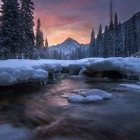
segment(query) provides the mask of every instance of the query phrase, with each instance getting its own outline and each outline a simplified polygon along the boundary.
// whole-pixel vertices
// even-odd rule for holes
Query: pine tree
[[[90,46],[92,47],[93,45],[94,40],[95,42],[95,34],[94,29],[93,27],[91,34]]]
[[[103,55],[103,44],[102,40],[103,42],[102,37],[102,25],[100,25],[97,37],[96,47],[97,51],[97,56],[98,56],[102,57]]]
[[[33,16],[34,10],[34,2],[33,4],[32,0],[20,0],[21,4],[20,15],[21,19],[20,20],[22,21],[19,21],[23,24],[21,25],[22,31],[22,40],[24,48],[25,54],[26,52],[28,56],[26,56],[31,58],[32,56],[33,58],[32,53],[34,52],[31,52],[35,49],[33,49],[34,45],[34,40],[35,40],[33,27],[34,25],[34,20],[33,22],[34,18]]]
[[[1,46],[6,50],[5,55],[6,58],[16,58],[19,53],[20,53],[21,49],[21,41],[20,43],[21,37],[20,29],[19,14],[19,7],[18,0],[2,0],[3,3],[1,9],[2,9],[1,26],[1,37],[2,43],[1,41]]]
[[[46,37],[45,43],[45,47],[48,48],[49,47],[48,40]]]
[[[110,12],[109,10],[110,14],[110,20],[109,29],[112,30],[113,28],[114,23],[113,22],[113,2],[114,1],[110,0]]]
[[[109,53],[108,40],[108,26],[106,24],[105,29],[105,31],[103,35],[103,49],[104,47],[103,52],[103,57],[108,57]]]
[[[39,49],[43,47],[44,45],[44,41],[43,32],[41,30],[41,23],[39,18],[37,21],[36,37],[36,47]]]
[[[114,42],[115,52],[115,56],[117,56],[117,57],[121,55],[120,48],[120,43],[119,40],[120,42],[119,37],[118,27],[119,29],[118,18],[117,13],[115,13],[114,22]],[[120,34],[121,34],[121,33],[120,32]]]
[[[40,33],[40,40],[41,44],[40,44],[43,49],[44,45],[44,36],[42,30]]]
[[[93,28],[91,33],[90,46],[90,55],[91,57],[96,55],[94,53],[95,47],[95,35],[94,28]]]
[[[97,37],[101,37],[102,35],[102,25],[100,25]]]
[[[116,31],[117,29],[119,24],[118,23],[118,17],[116,12],[115,14],[114,23],[114,27]]]
[[[131,30],[130,33],[131,31],[130,40],[131,45],[130,52],[131,55],[136,53],[138,50],[139,49],[137,41],[138,36],[137,31],[136,21],[136,17],[135,14],[132,18],[131,26]]]

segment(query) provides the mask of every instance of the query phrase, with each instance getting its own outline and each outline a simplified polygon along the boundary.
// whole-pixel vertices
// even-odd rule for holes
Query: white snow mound
[[[84,93],[84,96],[100,96],[104,99],[111,99],[112,98],[112,94],[111,94],[99,89],[92,89],[90,90],[86,93]]]
[[[107,59],[101,58],[84,58],[86,59],[76,60],[50,60],[46,59],[42,60],[23,60],[25,59],[19,60],[15,59],[9,60],[0,60],[0,86],[10,85],[15,84],[22,82],[32,82],[35,80],[41,81],[43,80],[47,80],[49,74],[53,75],[53,79],[55,79],[55,76],[61,74],[62,68],[64,67],[68,69],[73,74],[77,74],[78,72],[81,76],[83,72],[87,72],[91,73],[97,71],[110,71],[112,70],[120,72],[120,73],[125,75],[128,77],[132,78],[134,77],[140,80],[140,58],[105,58]]]
[[[83,89],[82,91],[82,89],[80,90],[75,90],[75,94],[77,92],[77,94],[72,95],[68,97],[68,101],[72,103],[90,103],[94,102],[92,103],[99,101],[110,99],[112,98],[112,94],[105,92],[101,90],[95,89],[87,90]],[[78,92],[76,91],[79,91],[79,94]],[[82,95],[79,95],[80,94]]]
[[[140,58],[120,58],[114,57],[114,58],[98,59],[96,61],[96,59],[93,61],[89,61],[91,62],[87,64],[86,67],[87,72],[91,73],[94,72],[112,71],[116,71],[126,76],[130,79],[133,78],[131,79],[135,78],[140,80]]]
[[[89,60],[92,60],[92,58],[85,58],[87,59],[77,60],[47,60],[49,59],[41,60],[27,60],[23,59],[19,60],[19,59],[0,60],[0,86],[6,86],[13,85],[18,83],[29,82],[39,81],[41,82],[48,79],[49,74],[50,74],[52,79],[56,79],[61,73],[62,69],[62,67],[69,67],[69,65],[81,65],[85,64],[89,62]]]

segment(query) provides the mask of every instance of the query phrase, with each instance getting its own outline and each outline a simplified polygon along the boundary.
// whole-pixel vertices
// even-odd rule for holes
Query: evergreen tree
[[[95,45],[95,34],[94,29],[93,27],[91,34],[90,47],[90,55],[91,57],[96,55],[94,53]]]
[[[21,49],[21,35],[20,30],[19,13],[19,7],[18,0],[2,0],[2,4],[3,2],[1,9],[2,9],[1,26],[1,46],[6,50],[5,55],[6,58],[16,58],[19,53],[20,53]]]
[[[92,47],[94,44],[95,38],[95,34],[94,29],[93,27],[91,34],[90,46]]]
[[[22,40],[24,48],[25,53],[27,53],[28,57],[31,57],[29,58],[33,57],[32,55],[32,51],[35,49],[33,49],[34,45],[34,41],[35,37],[34,38],[34,33],[33,29],[34,23],[33,19],[34,19],[33,15],[34,11],[34,2],[33,4],[32,0],[20,0],[21,4],[20,14],[21,20],[22,26],[21,24],[22,32]],[[31,53],[29,53],[30,51]]]
[[[136,53],[138,50],[139,49],[137,41],[138,36],[137,31],[136,21],[136,17],[135,14],[132,18],[131,27],[130,42],[131,44],[130,53],[131,55]]]
[[[100,25],[97,37],[101,37],[102,35],[102,25]]]
[[[102,35],[102,26],[100,25],[97,37],[96,47],[97,51],[97,56],[102,57],[103,55],[103,42],[102,38],[103,40]]]
[[[41,46],[44,47],[44,36],[42,30],[40,33],[40,38]]]
[[[118,17],[116,12],[115,14],[114,23],[114,27],[116,31],[117,29],[119,24],[118,23]]]
[[[44,45],[44,41],[43,32],[41,30],[41,23],[39,18],[37,21],[36,37],[36,47],[39,49],[43,47]]]
[[[48,48],[49,47],[48,40],[46,37],[45,43],[45,47]]]
[[[103,49],[104,47],[103,52],[103,57],[108,57],[109,53],[108,40],[108,26],[106,24],[105,29],[105,31],[103,35]]]

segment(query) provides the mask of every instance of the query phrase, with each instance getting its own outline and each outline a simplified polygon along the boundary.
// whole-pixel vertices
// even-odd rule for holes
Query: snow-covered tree
[[[2,12],[1,21],[1,46],[4,50],[5,48],[5,58],[14,58],[18,57],[18,55],[21,51],[21,34],[19,18],[19,7],[18,0],[2,0],[2,4],[1,8]]]
[[[95,32],[93,27],[91,34],[90,45],[89,44],[90,48],[90,56],[93,57],[95,56],[94,52],[95,48]]]
[[[114,27],[116,31],[118,27],[119,26],[118,22],[118,18],[117,13],[115,13],[114,22]]]
[[[34,20],[33,22],[34,18],[33,16],[34,10],[34,2],[33,4],[32,0],[20,0],[21,3],[20,14],[21,19],[20,19],[22,31],[22,39],[24,48],[24,52],[27,53],[25,54],[29,56],[26,56],[31,58],[33,57],[32,54],[28,53],[34,51],[33,46],[34,48],[34,43],[35,39],[33,27],[34,25]]]
[[[44,47],[44,40],[43,33],[41,29],[41,23],[39,18],[37,21],[36,37],[36,47],[39,49],[43,47]]]
[[[97,56],[101,56],[102,58],[103,54],[103,42],[102,38],[103,40],[102,35],[102,26],[100,25],[97,37],[96,42],[96,47],[97,51],[95,52],[97,52]]]
[[[103,53],[103,57],[108,57],[109,52],[107,51],[109,51],[108,42],[108,34],[109,34],[108,30],[108,26],[106,25],[105,27],[105,31],[103,35],[103,49],[104,47]]]
[[[49,46],[47,37],[46,36],[45,43],[45,47],[48,48]]]

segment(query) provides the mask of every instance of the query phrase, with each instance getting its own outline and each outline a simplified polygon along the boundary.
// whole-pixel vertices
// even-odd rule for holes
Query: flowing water
[[[0,140],[66,140],[140,140],[140,136],[139,132],[140,128],[140,91],[132,89],[124,88],[117,88],[121,82],[113,82],[106,80],[85,79],[78,77],[68,77],[56,83],[51,84],[46,87],[42,87],[27,85],[8,88],[0,88]],[[90,104],[72,104],[68,102],[66,98],[63,98],[63,96],[69,96],[72,90],[77,89],[92,89],[97,88],[109,92],[113,94],[113,99]]]

